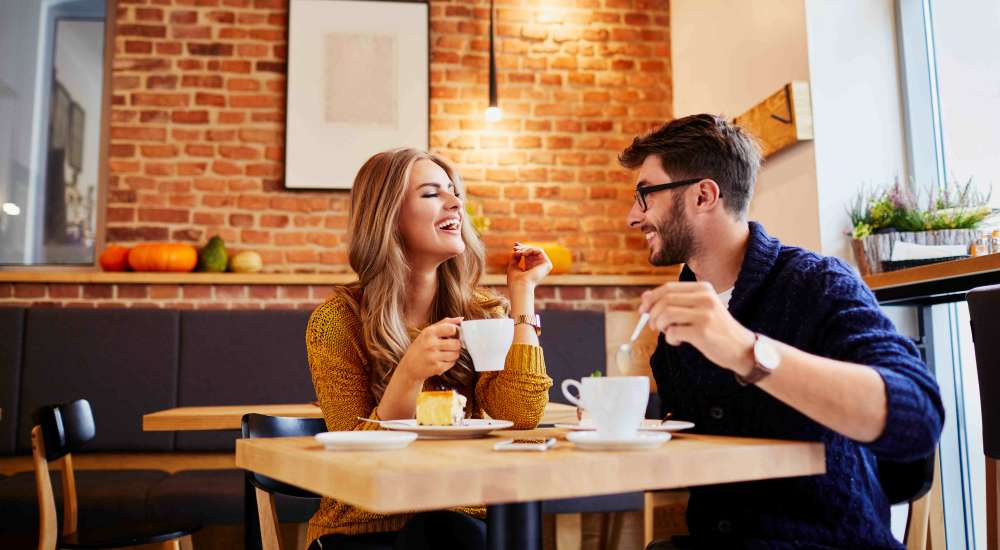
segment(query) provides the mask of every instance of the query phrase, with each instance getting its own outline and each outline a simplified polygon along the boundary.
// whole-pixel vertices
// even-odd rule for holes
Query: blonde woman
[[[379,153],[367,161],[356,176],[351,197],[349,260],[359,282],[341,287],[311,315],[306,334],[307,351],[314,385],[328,430],[377,430],[377,425],[358,421],[358,416],[384,420],[414,418],[416,398],[422,389],[455,389],[467,398],[467,416],[511,420],[519,430],[534,427],[542,417],[551,383],[533,325],[516,323],[514,339],[502,371],[477,373],[457,338],[461,320],[510,316],[534,319],[534,288],[550,272],[552,264],[541,250],[516,244],[507,267],[508,300],[476,287],[484,268],[484,248],[465,217],[459,175],[443,159],[417,149],[398,149]],[[475,508],[418,514],[378,515],[325,497],[308,525],[312,548],[485,548],[484,508]]]

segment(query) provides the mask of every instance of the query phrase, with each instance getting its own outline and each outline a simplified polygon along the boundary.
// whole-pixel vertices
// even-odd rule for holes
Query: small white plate
[[[696,425],[687,421],[669,420],[662,424],[660,420],[652,419],[644,419],[640,425],[639,430],[645,432],[671,432],[685,430],[692,428]],[[592,431],[596,429],[591,420],[585,420],[579,423],[555,423],[554,427],[563,429],[567,429],[577,431]]]
[[[663,432],[638,432],[635,436],[623,438],[600,438],[596,432],[590,431],[579,431],[566,434],[566,438],[581,450],[596,451],[625,451],[655,449],[671,439],[671,434]]]
[[[393,450],[405,448],[417,438],[416,434],[404,432],[368,431],[339,431],[335,432],[325,432],[317,434],[313,437],[329,451],[360,451]]]
[[[494,431],[506,429],[513,427],[513,422],[505,420],[483,419],[464,419],[460,425],[452,426],[433,426],[419,425],[415,419],[383,421],[379,423],[384,429],[416,433],[420,439],[463,439],[483,437]]]

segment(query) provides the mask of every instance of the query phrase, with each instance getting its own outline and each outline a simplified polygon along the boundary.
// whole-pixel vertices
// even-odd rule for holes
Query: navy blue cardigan
[[[826,475],[692,488],[688,511],[688,526],[699,546],[715,548],[904,548],[891,534],[889,505],[878,482],[876,457],[899,461],[915,460],[933,452],[941,432],[944,414],[937,384],[922,361],[912,341],[899,334],[880,310],[872,293],[849,266],[838,259],[787,246],[769,236],[759,224],[750,221],[750,242],[728,307],[732,315],[746,327],[806,352],[875,368],[885,382],[888,410],[885,430],[875,442],[861,444],[819,425],[755,386],[739,386],[731,372],[715,366],[690,345],[668,346],[661,335],[651,363],[664,409],[673,413],[673,418],[695,421],[697,433],[819,441],[826,445]],[[681,280],[696,280],[695,274],[685,267]]]

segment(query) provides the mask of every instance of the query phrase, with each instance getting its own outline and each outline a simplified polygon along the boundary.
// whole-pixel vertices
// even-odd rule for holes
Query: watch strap
[[[524,324],[528,325],[534,328],[536,335],[540,336],[541,332],[541,326],[540,317],[538,314],[530,315],[521,314],[514,317],[515,325]]]
[[[752,349],[754,357],[752,370],[744,377],[737,373],[734,373],[736,379],[739,384],[743,386],[751,385],[755,384],[772,373],[772,370],[765,367],[758,362],[756,354],[756,345],[762,336],[756,332],[755,335],[754,345]]]

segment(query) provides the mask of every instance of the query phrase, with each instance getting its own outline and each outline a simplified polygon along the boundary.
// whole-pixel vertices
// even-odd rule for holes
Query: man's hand
[[[733,371],[740,375],[748,375],[753,367],[753,347],[755,340],[755,334],[735,320],[723,304],[712,286],[703,282],[670,282],[643,293],[639,313],[650,313],[649,328],[663,333],[667,343],[676,346],[686,342],[692,345],[716,365]]]

